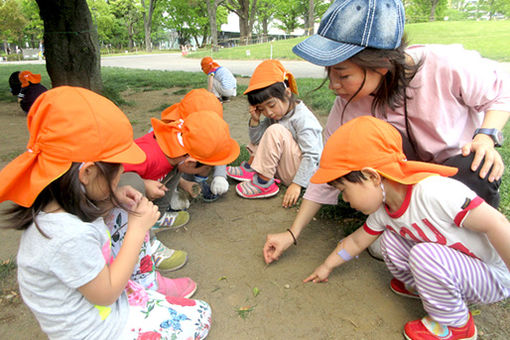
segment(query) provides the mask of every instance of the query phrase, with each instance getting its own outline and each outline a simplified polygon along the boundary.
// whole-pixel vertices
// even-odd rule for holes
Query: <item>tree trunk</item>
[[[308,14],[308,18],[307,23],[308,24],[306,34],[310,36],[314,34],[314,29],[315,15],[314,4],[314,0],[309,0]]]
[[[44,23],[44,42],[46,62],[46,68],[52,82],[52,87],[67,85],[84,87],[96,92],[102,92],[102,83],[100,69],[100,54],[97,31],[93,25],[91,15],[86,0],[37,0],[40,12],[40,16]]]
[[[152,18],[153,14],[156,4],[157,0],[149,0],[149,4],[147,9],[144,0],[141,0],[141,4],[144,9],[143,13],[144,27],[145,39],[146,51],[150,53],[152,50],[151,29],[152,25]]]
[[[435,12],[438,1],[439,0],[432,0],[431,3],[431,8],[429,18],[429,22],[435,21]]]
[[[207,2],[207,9],[208,13],[209,21],[211,36],[211,45],[212,49],[214,52],[218,51],[218,40],[217,23],[217,19],[216,12],[217,14],[218,1],[216,0],[206,0]]]

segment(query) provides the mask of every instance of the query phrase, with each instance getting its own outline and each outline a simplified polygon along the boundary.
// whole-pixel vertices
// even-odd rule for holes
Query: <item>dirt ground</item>
[[[199,288],[194,297],[208,302],[213,308],[213,324],[208,340],[229,339],[402,339],[402,330],[405,322],[420,318],[424,315],[420,301],[403,298],[392,293],[389,288],[390,275],[383,263],[373,259],[366,253],[333,272],[326,284],[301,283],[330,252],[342,235],[341,227],[331,221],[316,219],[305,229],[296,246],[292,246],[277,263],[266,266],[261,255],[266,234],[283,231],[290,226],[296,214],[296,208],[281,209],[282,194],[270,199],[246,200],[237,196],[232,181],[229,192],[214,203],[194,202],[190,208],[191,222],[181,230],[161,232],[157,237],[169,247],[186,250],[189,254],[189,262],[181,270],[171,273],[170,277],[189,276],[197,282]],[[0,339],[45,339],[33,315],[19,297],[14,270],[7,278],[0,282]],[[133,123],[136,138],[147,132],[150,117],[159,115],[162,105],[169,105],[180,100],[186,91],[171,89],[151,92],[125,93],[125,98],[132,104],[121,107]],[[0,103],[0,168],[24,149],[27,141],[25,118],[15,103]],[[481,339],[510,339],[510,303],[503,302],[492,306],[472,306]],[[232,136],[241,144],[247,144],[247,100],[241,96],[224,105],[224,118],[230,125]],[[20,232],[0,229],[0,263],[16,255]],[[326,117],[319,117],[324,125]]]

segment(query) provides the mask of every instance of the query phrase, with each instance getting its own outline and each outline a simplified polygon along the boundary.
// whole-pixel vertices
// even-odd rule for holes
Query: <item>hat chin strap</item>
[[[382,182],[381,180],[380,185],[382,192],[382,200],[383,204],[386,203],[386,194],[384,186]]]

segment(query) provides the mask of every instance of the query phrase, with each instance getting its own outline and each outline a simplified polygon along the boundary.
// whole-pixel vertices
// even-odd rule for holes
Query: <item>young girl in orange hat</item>
[[[333,269],[354,258],[379,238],[384,261],[394,277],[390,283],[391,290],[402,296],[421,299],[424,308],[428,315],[422,319],[409,322],[404,327],[405,339],[477,339],[477,330],[467,305],[493,303],[510,297],[510,223],[505,217],[464,184],[455,179],[449,178],[457,173],[458,169],[442,165],[407,160],[402,148],[402,139],[397,129],[386,122],[370,116],[363,116],[349,121],[337,129],[328,140],[322,155],[319,169],[311,179],[312,183],[327,183],[340,191],[344,201],[349,203],[351,207],[369,216],[363,226],[341,241],[327,259],[303,282],[326,282]]]
[[[236,186],[236,192],[243,198],[258,198],[271,197],[277,194],[279,189],[275,182],[275,177],[279,178],[287,187],[282,203],[282,207],[290,207],[296,204],[302,189],[308,186],[310,178],[316,170],[322,149],[322,128],[317,119],[304,103],[296,98],[297,90],[297,85],[292,74],[286,70],[278,60],[266,60],[257,66],[250,80],[249,86],[246,92],[250,106],[249,133],[251,144],[247,146],[252,158],[247,162],[243,162],[239,167],[227,167],[227,176],[242,182]]]
[[[22,298],[35,315],[43,331],[52,339],[88,338],[93,339],[137,339],[144,337],[183,339],[206,337],[210,326],[211,308],[203,301],[165,296],[142,287],[129,279],[137,262],[141,247],[148,231],[159,217],[158,208],[130,187],[117,188],[123,163],[138,163],[144,161],[145,155],[134,143],[132,129],[127,117],[110,101],[86,89],[63,86],[45,92],[36,101],[27,118],[30,135],[27,151],[8,164],[0,173],[0,202],[10,200],[17,204],[7,211],[9,227],[23,231],[17,256],[19,286]],[[103,218],[114,206],[127,208],[129,212],[127,231],[121,248],[116,258],[112,257],[110,236]]]
[[[221,66],[217,63],[213,61],[212,57],[204,57],[201,61],[201,68],[204,73],[208,76],[208,84],[207,89],[215,95],[220,101],[225,102],[229,101],[231,96],[232,97],[236,96],[237,92],[237,83],[235,78],[230,70],[223,66]]]

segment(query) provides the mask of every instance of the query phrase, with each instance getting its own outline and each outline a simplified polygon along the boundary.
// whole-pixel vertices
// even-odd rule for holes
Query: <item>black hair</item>
[[[78,176],[79,170],[81,163],[73,163],[68,171],[43,189],[30,207],[26,207],[15,205],[5,210],[4,213],[9,216],[6,222],[8,228],[19,230],[26,230],[33,222],[42,235],[48,237],[40,227],[36,223],[35,218],[49,203],[53,201],[57,202],[62,209],[71,214],[75,215],[85,222],[91,222],[104,215],[113,207],[120,207],[120,204],[115,195],[111,187],[112,181],[117,174],[121,165],[117,163],[95,162],[95,164],[106,181],[109,189],[109,199],[102,204],[96,205],[100,202],[94,202],[89,199],[84,191]]]
[[[19,75],[20,71],[16,71],[12,73],[9,78],[9,82],[10,90],[13,96],[17,96],[20,93],[21,89],[21,83],[19,79]]]
[[[360,87],[353,96],[349,99],[342,112],[341,123],[343,123],[343,116],[346,108],[354,97],[360,92],[365,83],[367,69],[376,72],[378,68],[385,68],[389,71],[383,77],[379,86],[374,94],[374,98],[371,109],[372,116],[376,116],[376,112],[380,111],[385,119],[386,117],[386,106],[393,110],[404,105],[406,100],[412,98],[406,93],[406,89],[410,87],[410,83],[416,73],[422,65],[422,61],[415,63],[409,63],[406,57],[405,49],[407,48],[408,44],[406,35],[404,35],[398,48],[391,50],[366,48],[353,56],[348,60],[362,68],[365,76]],[[329,78],[330,67],[327,67],[327,77],[319,87],[323,86]]]
[[[360,171],[352,171],[345,175],[328,182],[329,185],[333,186],[338,183],[339,184],[343,184],[344,180],[353,183],[362,183],[362,181],[367,179],[367,177]]]
[[[285,91],[289,86],[288,80],[285,80],[285,82],[278,82],[264,88],[251,91],[247,93],[248,99],[249,104],[253,106],[260,104],[273,97],[278,99],[284,102],[289,102],[289,109],[293,108],[299,101],[296,96],[292,91],[290,97],[287,96]]]

